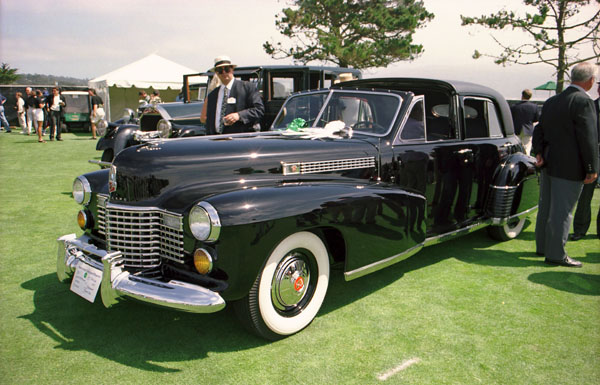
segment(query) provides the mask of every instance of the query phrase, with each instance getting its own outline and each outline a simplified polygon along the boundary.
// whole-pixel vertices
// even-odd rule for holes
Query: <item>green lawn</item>
[[[600,384],[600,242],[596,236],[595,222],[585,240],[568,243],[569,254],[585,263],[582,270],[547,266],[534,253],[534,225],[528,226],[518,240],[495,244],[483,230],[453,241],[427,248],[409,259],[384,270],[347,283],[339,270],[333,271],[329,292],[319,316],[304,332],[271,344],[249,334],[239,325],[231,309],[208,315],[187,314],[127,301],[107,310],[97,301],[93,305],[69,291],[69,286],[58,282],[55,273],[58,236],[80,232],[76,223],[77,205],[70,196],[72,181],[78,175],[98,168],[86,161],[101,156],[86,134],[65,134],[63,142],[36,143],[36,137],[0,133],[0,384],[408,384]],[[600,198],[598,190],[593,202],[596,213]]]

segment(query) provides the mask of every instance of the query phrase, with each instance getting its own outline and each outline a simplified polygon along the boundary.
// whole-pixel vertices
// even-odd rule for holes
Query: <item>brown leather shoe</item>
[[[574,267],[578,268],[582,267],[582,263],[579,261],[572,258],[568,256],[563,260],[553,260],[546,258],[545,257],[545,262],[546,264],[563,266],[570,267]]]

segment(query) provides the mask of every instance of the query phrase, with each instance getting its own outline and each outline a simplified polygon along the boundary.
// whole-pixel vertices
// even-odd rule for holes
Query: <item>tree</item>
[[[281,42],[276,43],[266,42],[262,45],[266,52],[276,59],[292,58],[296,61],[306,64],[311,61],[329,61],[343,67],[352,67],[360,69],[375,67],[386,67],[392,63],[403,60],[413,60],[423,52],[423,46],[419,44],[412,44],[412,36],[416,29],[423,26],[435,16],[426,10],[422,1],[416,0],[293,0],[290,5],[296,8],[284,8],[276,21],[276,26],[280,33],[292,40],[292,47],[284,48]]]
[[[11,84],[15,82],[19,75],[16,74],[16,73],[18,69],[14,68],[15,69],[11,68],[10,67],[7,63],[2,63],[0,67],[0,84]]]
[[[461,15],[462,25],[481,25],[487,28],[501,30],[507,27],[525,32],[529,36],[528,40],[516,46],[505,45],[496,38],[493,38],[503,51],[499,55],[481,54],[477,49],[472,57],[476,59],[482,56],[494,57],[496,64],[505,65],[509,63],[525,65],[543,63],[552,66],[556,71],[557,93],[562,91],[565,77],[570,66],[589,60],[599,61],[600,49],[598,31],[600,20],[600,10],[596,10],[593,15],[582,20],[577,15],[591,3],[600,3],[600,0],[523,0],[526,6],[537,7],[537,13],[528,13],[523,17],[518,17],[514,12],[503,10],[489,16],[473,17],[468,17]]]

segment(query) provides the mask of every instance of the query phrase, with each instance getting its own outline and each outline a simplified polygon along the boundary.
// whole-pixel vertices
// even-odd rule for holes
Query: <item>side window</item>
[[[403,126],[400,136],[402,140],[416,140],[425,138],[425,129],[424,104],[423,99],[420,99],[412,105],[411,110]]]
[[[491,137],[503,137],[502,129],[495,105],[491,101],[487,100],[487,119],[489,123],[489,132]]]
[[[295,91],[294,86],[294,77],[272,77],[272,99],[285,99]]]
[[[488,137],[487,110],[487,99],[464,98],[464,104],[463,113],[465,132],[465,139],[482,138]]]

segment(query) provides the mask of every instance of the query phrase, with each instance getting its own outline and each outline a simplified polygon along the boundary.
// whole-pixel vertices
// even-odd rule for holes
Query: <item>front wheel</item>
[[[249,293],[245,298],[235,303],[235,311],[247,328],[262,337],[271,340],[276,340],[298,332],[310,324],[315,317],[323,302],[328,286],[330,270],[327,250],[320,238],[311,232],[299,232],[289,236],[279,243],[266,262],[264,267],[257,277]]]
[[[513,239],[517,237],[522,231],[526,222],[526,218],[517,218],[510,220],[502,226],[488,226],[488,234],[494,239],[501,241],[505,241]]]

